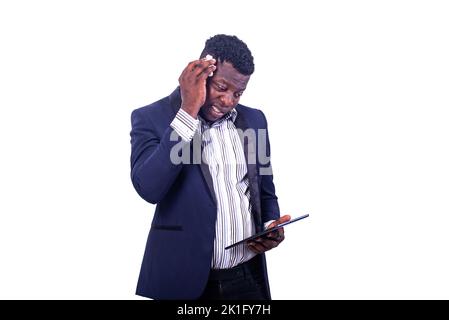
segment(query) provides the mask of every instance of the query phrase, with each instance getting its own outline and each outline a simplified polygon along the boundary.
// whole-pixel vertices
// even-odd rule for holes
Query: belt
[[[209,280],[225,280],[234,279],[239,277],[243,277],[250,274],[254,274],[256,272],[261,272],[260,267],[258,267],[257,259],[254,257],[248,261],[240,264],[232,268],[226,269],[210,269]]]

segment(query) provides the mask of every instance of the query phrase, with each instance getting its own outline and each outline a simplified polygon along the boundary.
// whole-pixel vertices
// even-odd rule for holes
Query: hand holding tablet
[[[287,225],[292,223],[303,219],[308,217],[310,215],[308,214],[301,216],[282,223],[274,227],[270,228],[267,229],[261,232],[247,238],[239,241],[233,244],[226,247],[225,248],[225,249],[229,249],[240,244],[250,241],[257,241],[258,238],[276,240],[271,238],[267,237],[270,233],[275,231]]]

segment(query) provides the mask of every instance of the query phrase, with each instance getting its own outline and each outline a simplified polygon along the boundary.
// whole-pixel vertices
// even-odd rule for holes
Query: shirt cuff
[[[199,124],[199,120],[194,118],[181,108],[180,108],[170,125],[183,140],[187,142],[191,141],[197,129]]]
[[[264,223],[264,229],[266,230],[271,223],[275,221],[276,220],[271,220],[269,221]]]

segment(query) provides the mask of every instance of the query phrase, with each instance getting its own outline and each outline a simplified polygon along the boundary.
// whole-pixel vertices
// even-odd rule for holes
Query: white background
[[[133,299],[143,251],[154,207],[138,197],[129,179],[130,112],[167,95],[176,87],[178,76],[188,62],[198,57],[207,38],[218,33],[235,34],[247,43],[255,56],[256,70],[241,103],[262,109],[268,116],[276,184],[282,212],[294,216],[309,213],[311,217],[288,227],[285,243],[267,254],[273,299],[449,299],[449,152],[448,148],[449,126],[449,5],[444,1],[275,1],[222,1],[44,1],[2,1],[0,5],[0,299]]]

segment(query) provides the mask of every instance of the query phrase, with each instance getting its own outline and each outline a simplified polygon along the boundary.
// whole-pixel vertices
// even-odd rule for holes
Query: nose
[[[232,93],[230,94],[223,94],[220,99],[220,100],[224,107],[229,108],[234,107],[235,103],[235,100],[232,94]]]

